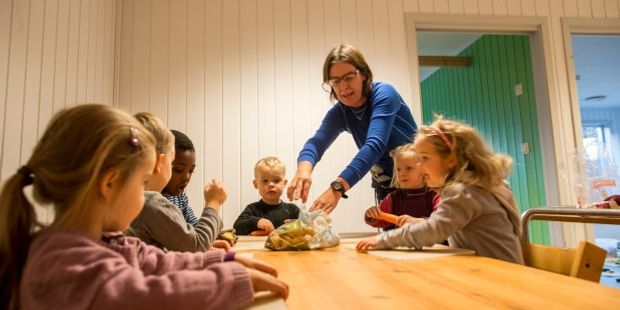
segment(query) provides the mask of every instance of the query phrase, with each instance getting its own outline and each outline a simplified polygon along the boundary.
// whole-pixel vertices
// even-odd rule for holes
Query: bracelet
[[[234,261],[235,259],[235,252],[231,251],[225,253],[223,261]]]

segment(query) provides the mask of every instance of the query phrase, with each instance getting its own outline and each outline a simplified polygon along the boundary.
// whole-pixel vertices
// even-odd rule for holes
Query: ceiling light
[[[608,97],[605,95],[595,95],[597,96],[592,96],[585,98],[585,101],[588,102],[599,102],[603,101]]]

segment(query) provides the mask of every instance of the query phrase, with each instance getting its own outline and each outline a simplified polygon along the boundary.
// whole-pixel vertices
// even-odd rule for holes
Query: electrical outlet
[[[519,96],[523,94],[523,88],[522,83],[518,83],[515,87],[515,92],[516,96]]]

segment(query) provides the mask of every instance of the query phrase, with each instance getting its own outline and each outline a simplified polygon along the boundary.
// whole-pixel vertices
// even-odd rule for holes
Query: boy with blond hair
[[[283,202],[280,198],[287,183],[285,176],[285,167],[281,160],[276,157],[266,157],[261,159],[255,164],[253,185],[258,191],[261,198],[259,201],[247,205],[234,224],[234,228],[239,235],[248,235],[255,231],[265,234],[269,233],[289,219],[297,219],[299,215],[299,209],[295,204]]]

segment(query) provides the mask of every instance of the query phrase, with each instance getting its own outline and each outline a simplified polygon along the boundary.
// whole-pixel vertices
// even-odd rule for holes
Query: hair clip
[[[448,139],[444,132],[442,131],[438,128],[434,126],[428,126],[431,128],[435,131],[440,138],[451,151],[453,150],[453,146],[451,142]]]
[[[141,149],[140,143],[137,137],[137,131],[134,127],[130,126],[129,129],[130,129],[130,133],[129,144],[140,149]]]
[[[32,184],[34,180],[33,172],[32,171],[27,165],[23,165],[18,169],[18,173],[22,175],[23,179],[23,184],[24,186]]]

